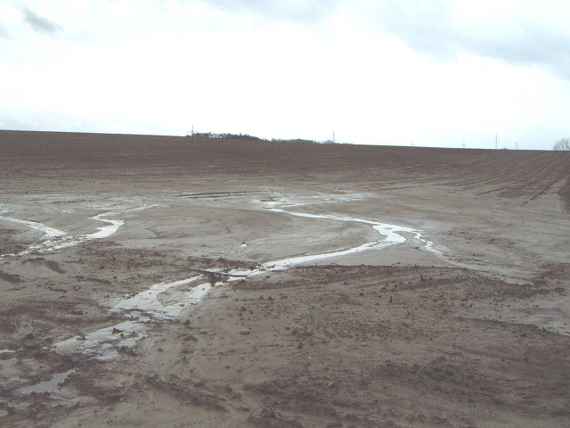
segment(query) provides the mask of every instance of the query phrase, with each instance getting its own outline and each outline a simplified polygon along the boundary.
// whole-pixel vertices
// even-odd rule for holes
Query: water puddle
[[[32,229],[40,232],[44,234],[44,238],[49,239],[58,238],[66,235],[66,232],[58,229],[47,226],[41,223],[32,221],[19,219],[11,217],[4,216],[0,216],[0,221],[5,221],[24,225]]]
[[[141,339],[145,337],[146,333],[146,328],[143,322],[128,320],[112,326],[100,329],[86,335],[75,336],[55,344],[54,349],[61,354],[82,354],[100,361],[109,361],[117,357],[120,352],[127,352],[133,349]]]
[[[49,394],[53,398],[62,398],[62,388],[65,383],[70,376],[75,372],[75,368],[71,370],[53,375],[50,380],[42,382],[32,385],[20,388],[16,391],[19,395],[42,394]]]
[[[43,242],[54,242],[58,240],[62,239],[67,236],[67,233],[59,229],[53,228],[41,223],[33,221],[19,219],[11,217],[0,215],[0,221],[15,223],[24,225],[33,230],[40,231],[43,235],[42,239],[46,241]],[[30,253],[35,245],[32,245],[29,249],[18,253],[14,253],[4,254],[0,255],[0,259],[7,257],[13,257],[25,255]]]
[[[173,303],[162,302],[159,297],[170,290],[174,290],[202,279],[201,275],[182,280],[155,284],[148,289],[132,297],[120,300],[112,306],[111,311],[124,313],[131,319],[120,323],[94,331],[86,335],[72,337],[56,344],[54,349],[61,354],[73,354],[80,353],[100,361],[108,361],[117,357],[119,353],[132,351],[139,341],[146,337],[147,327],[150,322],[161,320],[176,320],[182,312],[190,306],[198,303],[204,298],[211,288],[211,283],[205,283],[195,286],[188,291],[178,291],[173,296]]]
[[[165,307],[166,312],[178,318],[185,309],[192,305],[196,305],[200,303],[206,296],[212,287],[211,283],[203,283],[193,288],[188,292],[184,293],[179,303],[172,304]]]
[[[162,319],[175,319],[179,312],[176,307],[171,308],[176,305],[165,306],[159,299],[159,296],[170,289],[190,284],[201,278],[201,276],[197,276],[186,279],[172,282],[159,283],[152,286],[148,289],[132,297],[120,301],[113,306],[112,312],[129,311],[131,315],[142,315],[146,316],[150,315],[155,318]],[[201,294],[197,290],[195,294]]]
[[[112,213],[105,213],[92,217],[92,219],[100,222],[107,223],[107,225],[98,227],[98,231],[94,233],[83,236],[86,241],[87,240],[104,239],[111,236],[117,232],[125,223],[123,220],[116,220],[104,218],[106,216],[112,215]]]

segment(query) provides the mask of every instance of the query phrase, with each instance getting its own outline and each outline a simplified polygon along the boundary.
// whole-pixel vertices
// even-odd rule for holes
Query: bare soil
[[[16,132],[0,132],[0,215],[38,222],[77,235],[95,232],[102,224],[91,217],[104,213],[126,222],[115,234],[53,251],[18,254],[45,239],[41,232],[0,220],[0,427],[129,427],[570,427],[570,154],[532,151],[496,151],[269,143],[237,140],[209,141],[196,138]],[[82,337],[132,318],[132,313],[111,310],[116,303],[149,289],[154,284],[185,279],[206,271],[254,268],[267,261],[352,247],[378,238],[368,226],[293,217],[264,210],[263,205],[279,197],[304,203],[295,209],[310,213],[350,216],[417,228],[441,254],[430,252],[413,235],[403,244],[219,284],[198,304],[187,305],[175,319],[150,319],[145,336],[132,347],[120,347],[118,356],[104,362],[83,353],[56,353],[55,344],[71,337]],[[158,295],[160,303],[176,305],[192,283]]]

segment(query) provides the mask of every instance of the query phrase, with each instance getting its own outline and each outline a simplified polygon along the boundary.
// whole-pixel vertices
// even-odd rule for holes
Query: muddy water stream
[[[113,218],[128,213],[132,213],[156,207],[159,205],[149,205],[145,204],[134,208],[124,208],[102,213],[89,218],[105,225],[98,226],[96,231],[91,233],[76,235],[72,235],[62,230],[56,229],[39,222],[20,219],[3,215],[5,211],[0,211],[0,221],[10,222],[25,225],[31,229],[44,233],[39,242],[33,244],[27,249],[18,253],[6,254],[0,255],[0,259],[7,257],[14,257],[27,255],[32,253],[45,254],[76,246],[92,240],[98,240],[107,238],[115,234],[125,224],[125,220]]]
[[[126,319],[122,322],[58,342],[52,348],[57,352],[63,354],[80,354],[102,361],[108,361],[115,358],[122,352],[131,350],[146,336],[149,323],[164,320],[174,320],[178,318],[193,305],[199,304],[211,289],[212,285],[203,274],[185,279],[155,284],[148,289],[133,296],[116,300],[111,308],[112,312],[121,313]],[[409,237],[420,243],[422,249],[441,256],[432,242],[424,238],[421,232],[417,229],[353,217],[327,214],[317,214],[290,210],[307,203],[292,203],[287,199],[262,203],[262,210],[277,214],[323,221],[362,224],[368,225],[378,233],[378,239],[353,247],[334,250],[320,254],[298,255],[273,261],[269,261],[254,269],[246,270],[235,269],[228,272],[216,272],[223,275],[227,275],[227,279],[219,283],[221,285],[248,278],[272,271],[282,271],[295,267],[338,257],[357,254],[366,251],[377,251],[392,246],[406,243]],[[99,227],[96,232],[77,236],[72,236],[62,231],[38,223],[1,216],[0,220],[19,222],[44,233],[44,241],[33,245],[27,250],[16,255],[24,255],[33,252],[51,252],[81,244],[90,240],[107,238],[117,232],[125,224],[123,220],[108,218],[119,213],[108,212],[94,216],[92,219],[106,224]],[[58,385],[62,382],[57,376],[67,376],[67,374],[54,375],[52,380],[20,390],[21,395]],[[313,204],[320,201],[312,199],[309,203]]]
[[[105,218],[108,216],[114,215],[114,213],[103,213],[90,218],[96,221],[108,224],[99,227],[96,232],[75,236],[69,234],[64,231],[50,227],[38,222],[17,219],[12,217],[0,216],[0,221],[6,221],[21,224],[43,233],[42,240],[38,243],[33,244],[27,249],[18,253],[0,255],[0,258],[9,257],[22,256],[34,253],[47,253],[75,246],[91,240],[102,239],[109,237],[116,233],[120,227],[124,225],[124,221],[120,220]]]
[[[120,312],[130,319],[115,325],[101,329],[84,336],[72,337],[55,345],[56,351],[67,354],[82,353],[98,360],[110,360],[118,355],[118,351],[133,348],[137,342],[146,336],[146,326],[150,321],[176,319],[192,305],[198,304],[208,293],[212,286],[202,274],[185,279],[171,282],[163,282],[153,285],[148,289],[131,297],[119,299],[112,307],[112,312]],[[436,254],[440,254],[431,241],[425,239],[419,230],[375,221],[345,216],[305,213],[276,207],[274,201],[263,209],[273,213],[324,221],[344,222],[370,225],[378,234],[378,239],[353,247],[317,254],[295,256],[263,263],[260,267],[249,270],[236,269],[226,272],[217,272],[229,278],[219,283],[221,285],[248,278],[272,271],[283,271],[294,267],[313,263],[332,258],[355,254],[366,251],[380,250],[395,245],[404,244],[410,235],[420,243],[423,249]],[[170,299],[164,297],[170,294]]]

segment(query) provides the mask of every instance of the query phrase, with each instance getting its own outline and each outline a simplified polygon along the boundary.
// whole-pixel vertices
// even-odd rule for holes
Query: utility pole
[[[497,133],[496,135],[495,142],[495,150],[498,150],[498,142],[499,138]]]

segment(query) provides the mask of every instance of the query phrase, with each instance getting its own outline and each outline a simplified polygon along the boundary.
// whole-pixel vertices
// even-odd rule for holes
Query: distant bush
[[[217,133],[211,133],[195,133],[191,135],[187,135],[188,138],[206,139],[213,140],[221,140],[219,141],[228,140],[232,140],[255,141],[264,141],[258,137],[246,134]]]
[[[271,142],[274,143],[285,143],[304,144],[318,144],[318,142],[312,140],[300,139],[272,139]]]
[[[554,144],[553,150],[558,151],[570,151],[570,139],[567,138],[559,140],[555,145]]]

